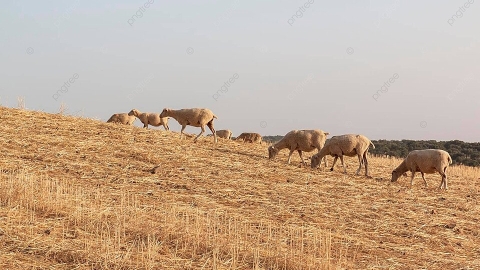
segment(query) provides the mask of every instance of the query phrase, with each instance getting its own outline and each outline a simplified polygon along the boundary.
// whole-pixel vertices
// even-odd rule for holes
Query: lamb
[[[231,139],[232,133],[230,130],[218,130],[217,129],[216,134],[219,138]],[[209,136],[211,136],[210,133]]]
[[[131,116],[126,113],[115,113],[117,114],[113,114],[107,121],[107,122],[124,124],[127,125],[133,125],[134,121],[136,120],[135,116]]]
[[[424,181],[426,187],[427,187],[427,183],[424,176],[425,173],[430,174],[437,172],[442,176],[442,180],[440,184],[439,189],[445,188],[446,191],[447,187],[447,178],[446,171],[449,165],[452,164],[452,159],[448,152],[438,149],[426,149],[422,150],[415,150],[411,151],[403,161],[397,168],[392,171],[392,177],[391,182],[395,182],[401,175],[405,176],[407,171],[411,171],[411,179],[410,188],[413,184],[413,179],[416,172],[420,172]]]
[[[245,133],[247,132],[243,133],[237,137],[236,136],[236,140],[242,140],[245,142],[256,143],[260,143],[260,145],[262,141],[262,137],[260,134],[256,133]]]
[[[182,125],[180,139],[182,139],[186,126],[188,125],[196,127],[201,127],[201,132],[195,137],[194,142],[197,142],[197,140],[205,131],[205,125],[207,125],[211,131],[214,137],[214,143],[217,143],[217,138],[216,133],[214,127],[214,121],[217,117],[211,110],[204,108],[195,108],[175,110],[167,108],[164,108],[161,114],[160,113],[160,118],[171,117],[178,121],[179,124]]]
[[[302,156],[302,151],[309,152],[313,151],[315,148],[319,152],[324,146],[326,138],[329,133],[318,129],[316,130],[293,130],[287,133],[280,141],[273,145],[268,148],[269,159],[274,159],[280,150],[286,148],[290,150],[289,156],[288,157],[287,164],[291,164],[290,163],[291,156],[295,150],[297,150],[304,166],[307,166]],[[326,157],[323,158],[326,167],[328,167]]]
[[[330,171],[333,171],[334,166],[338,158],[340,158],[345,174],[347,173],[344,163],[343,156],[347,156],[352,157],[356,155],[358,156],[359,163],[359,167],[356,172],[356,175],[359,175],[361,168],[364,163],[365,169],[365,175],[369,178],[368,171],[368,164],[367,155],[370,145],[375,148],[374,144],[366,137],[362,135],[356,134],[345,134],[338,136],[334,136],[327,140],[323,148],[316,154],[312,156],[311,161],[311,168],[316,168],[319,164],[321,159],[327,155],[335,157]]]
[[[164,117],[164,118],[160,117],[160,114],[156,113],[143,113],[135,109],[132,109],[128,114],[128,115],[136,117],[144,124],[144,128],[148,129],[148,125],[151,125],[157,127],[161,125],[165,128],[166,132],[167,131],[169,130],[168,121],[168,117]]]

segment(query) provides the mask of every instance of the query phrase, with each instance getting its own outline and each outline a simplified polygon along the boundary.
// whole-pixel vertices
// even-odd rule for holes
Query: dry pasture
[[[390,173],[402,160],[370,157],[369,164],[372,179],[354,175],[358,159],[345,157],[348,175],[344,175],[338,166],[334,172],[300,167],[300,157],[292,155],[292,164],[286,165],[287,150],[281,151],[274,161],[268,159],[267,146],[223,140],[215,145],[205,137],[195,144],[189,139],[179,140],[179,133],[110,124],[91,119],[0,107],[0,269],[480,269],[480,246],[479,169],[460,166],[449,167],[449,191],[436,190],[441,180],[439,175],[425,175],[430,187],[425,189],[418,174],[412,189],[408,178],[402,177],[395,183],[389,183]],[[158,173],[152,174],[149,170],[160,165]]]

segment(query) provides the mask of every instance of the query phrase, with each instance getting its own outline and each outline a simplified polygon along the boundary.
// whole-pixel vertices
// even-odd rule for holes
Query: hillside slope
[[[479,170],[462,166],[449,168],[449,191],[436,190],[441,181],[439,175],[427,175],[428,188],[423,188],[423,181],[417,176],[413,188],[409,188],[409,178],[402,177],[397,183],[389,183],[391,170],[401,161],[396,159],[369,158],[372,179],[353,175],[358,165],[356,158],[346,158],[348,175],[342,174],[339,167],[333,172],[300,167],[298,153],[293,154],[291,165],[286,164],[287,150],[281,151],[275,161],[268,160],[266,146],[222,140],[215,146],[210,138],[203,138],[195,145],[191,139],[180,141],[178,132],[167,132],[160,129],[147,130],[101,122],[94,120],[0,107],[0,269],[73,269],[220,269],[439,269],[476,269],[480,267],[480,243]],[[150,173],[150,169],[157,165],[161,168],[157,174]]]

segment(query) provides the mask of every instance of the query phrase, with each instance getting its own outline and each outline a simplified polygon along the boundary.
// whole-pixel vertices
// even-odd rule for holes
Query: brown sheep
[[[319,164],[322,158],[328,155],[335,156],[332,166],[331,171],[333,171],[334,166],[338,158],[340,158],[345,174],[347,173],[344,163],[343,156],[348,156],[352,157],[356,155],[359,161],[359,167],[357,170],[356,175],[359,175],[361,168],[364,163],[365,169],[365,175],[368,176],[368,164],[367,155],[370,145],[375,148],[374,144],[366,137],[362,135],[354,134],[344,134],[346,135],[334,136],[327,140],[323,148],[316,154],[312,156],[311,161],[311,168],[316,168]]]
[[[242,140],[245,142],[256,143],[260,143],[260,145],[262,141],[262,137],[260,134],[256,133],[243,133],[236,137],[236,140]]]
[[[289,165],[290,163],[291,156],[295,150],[298,152],[303,164],[306,166],[306,164],[302,156],[302,151],[309,152],[313,151],[315,148],[319,152],[325,144],[326,138],[329,133],[321,130],[292,130],[285,135],[282,139],[275,144],[268,148],[269,159],[273,159],[277,155],[279,151],[285,148],[289,149],[290,151],[287,162]],[[328,166],[327,162],[326,157],[324,157],[325,167]]]
[[[113,114],[107,121],[107,122],[112,123],[118,123],[126,125],[133,125],[134,121],[136,120],[135,116],[131,116],[126,113],[115,113],[117,114]]]
[[[430,174],[437,172],[442,176],[442,180],[440,184],[439,189],[443,187],[447,190],[447,176],[446,171],[450,164],[452,164],[452,159],[448,152],[438,149],[425,149],[423,150],[415,150],[411,151],[398,167],[392,171],[392,177],[391,182],[395,182],[402,175],[406,176],[406,172],[409,171],[411,172],[411,181],[410,186],[414,185],[413,184],[413,179],[416,172],[420,172],[424,181],[426,187],[427,187],[427,183],[424,176],[425,173]]]
[[[216,133],[217,137],[227,139],[231,139],[232,136],[232,132],[229,130],[217,130]],[[213,136],[212,134],[208,134],[207,137]]]
[[[164,130],[169,130],[168,121],[168,117],[161,118],[159,113],[143,113],[135,109],[132,109],[128,114],[128,115],[137,117],[144,125],[144,128],[148,129],[148,125],[156,126],[157,127],[161,125],[166,129]]]
[[[182,126],[180,138],[182,139],[186,126],[188,125],[196,127],[201,127],[201,131],[198,135],[194,140],[195,143],[197,140],[205,131],[205,126],[208,126],[212,133],[214,137],[214,143],[217,143],[217,138],[216,133],[214,127],[214,121],[217,117],[211,110],[204,108],[197,108],[174,110],[165,107],[160,115],[161,118],[167,117],[171,117],[178,121],[178,123]]]

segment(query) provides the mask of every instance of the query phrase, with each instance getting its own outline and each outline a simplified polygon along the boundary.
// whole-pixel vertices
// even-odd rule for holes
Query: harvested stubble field
[[[287,150],[281,151],[275,161],[267,160],[267,145],[238,143],[221,139],[214,146],[211,138],[203,138],[193,145],[192,139],[180,141],[178,132],[167,132],[160,129],[145,130],[141,128],[104,123],[97,120],[0,107],[1,172],[0,177],[0,269],[441,269],[480,269],[479,208],[479,169],[457,166],[449,167],[449,191],[436,190],[440,182],[440,175],[427,175],[429,187],[425,189],[419,174],[415,179],[413,188],[409,189],[409,178],[403,177],[396,183],[389,183],[391,170],[399,164],[399,159],[370,158],[370,169],[373,179],[353,175],[358,165],[356,158],[346,158],[348,175],[343,175],[339,166],[333,171],[300,167],[298,153],[293,154],[291,166],[286,164]],[[155,175],[149,171],[158,164],[161,168]]]

